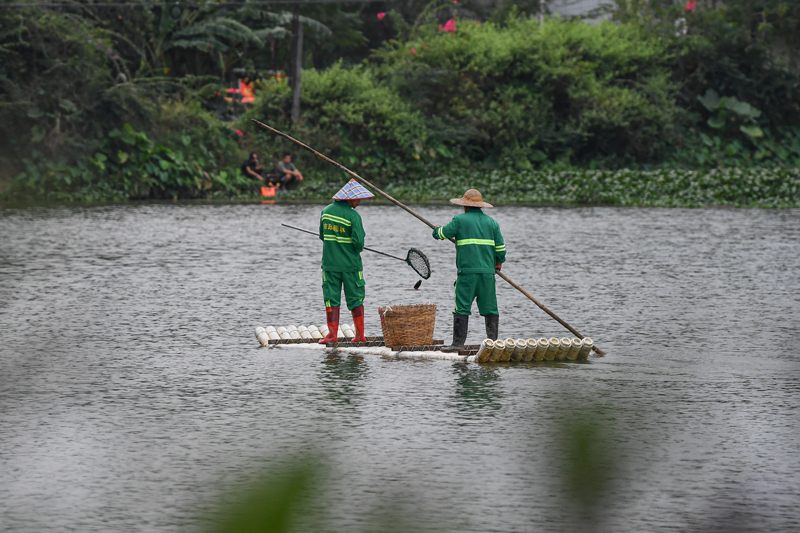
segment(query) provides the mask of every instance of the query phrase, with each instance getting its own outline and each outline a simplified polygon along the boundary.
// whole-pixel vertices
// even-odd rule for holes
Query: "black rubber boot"
[[[465,344],[468,332],[469,315],[454,314],[453,331],[453,340],[452,347],[463,347]]]
[[[493,340],[497,340],[498,336],[499,326],[499,315],[486,315],[485,317],[486,338]]]

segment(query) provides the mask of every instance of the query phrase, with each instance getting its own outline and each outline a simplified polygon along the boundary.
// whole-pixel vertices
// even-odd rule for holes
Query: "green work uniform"
[[[477,298],[480,315],[498,315],[495,276],[495,264],[505,262],[506,249],[498,223],[479,208],[472,208],[465,213],[457,215],[445,226],[433,229],[433,238],[441,240],[455,238],[457,249],[456,259],[458,274],[455,286],[455,314],[470,315],[472,302]]]
[[[323,243],[322,267],[323,271],[323,295],[326,307],[339,307],[341,302],[341,292],[343,286],[348,308],[351,310],[362,305],[365,297],[365,284],[360,253],[364,247],[365,233],[360,215],[345,201],[335,201],[322,211],[319,229],[319,236]]]

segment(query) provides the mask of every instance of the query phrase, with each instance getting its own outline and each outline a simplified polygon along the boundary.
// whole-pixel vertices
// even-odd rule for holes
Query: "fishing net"
[[[411,248],[408,253],[406,259],[407,264],[421,277],[427,280],[431,274],[430,264],[426,256],[420,251],[414,248]]]

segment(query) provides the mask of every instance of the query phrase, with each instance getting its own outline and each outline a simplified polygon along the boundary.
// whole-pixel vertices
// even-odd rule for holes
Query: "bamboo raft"
[[[494,341],[487,339],[478,345],[467,345],[457,350],[444,345],[443,340],[433,340],[431,344],[422,346],[386,346],[383,337],[367,337],[367,342],[355,342],[349,341],[355,336],[349,324],[343,324],[340,328],[339,335],[340,341],[333,343],[319,344],[319,340],[327,335],[327,328],[320,329],[314,326],[256,328],[255,334],[262,347],[277,348],[327,350],[364,355],[373,355],[416,360],[445,360],[471,363],[530,362],[552,361],[571,362],[579,362],[587,360],[593,345],[592,339],[565,338],[511,339]]]

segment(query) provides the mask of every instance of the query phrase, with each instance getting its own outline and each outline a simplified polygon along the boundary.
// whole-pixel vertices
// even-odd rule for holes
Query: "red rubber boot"
[[[364,305],[355,308],[351,311],[354,323],[355,331],[355,336],[351,342],[366,342],[366,338],[364,334]]]
[[[326,307],[327,324],[329,331],[327,336],[319,341],[319,344],[335,343],[338,339],[339,317],[339,312],[340,308],[338,307]]]

